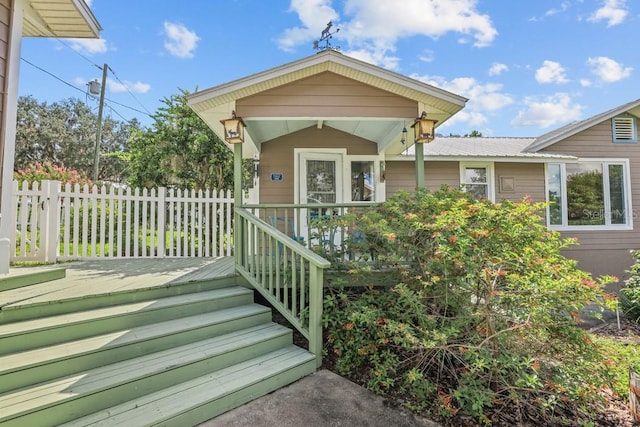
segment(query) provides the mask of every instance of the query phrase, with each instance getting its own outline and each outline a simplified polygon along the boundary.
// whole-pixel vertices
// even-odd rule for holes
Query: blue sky
[[[204,89],[315,54],[311,46],[331,19],[340,31],[331,40],[343,53],[470,98],[467,107],[439,128],[439,133],[466,133],[477,129],[487,136],[537,136],[571,121],[583,119],[640,97],[640,55],[636,52],[640,25],[640,4],[631,0],[359,0],[219,0],[148,1],[94,0],[88,2],[103,28],[100,40],[23,39],[19,95],[31,95],[40,101],[54,102],[71,97],[81,98],[97,111],[97,100],[87,96],[87,82],[101,77],[100,65],[109,64],[106,113],[120,120],[136,117],[145,125],[152,124],[148,114],[156,111],[162,99],[178,92],[179,87],[187,90]]]

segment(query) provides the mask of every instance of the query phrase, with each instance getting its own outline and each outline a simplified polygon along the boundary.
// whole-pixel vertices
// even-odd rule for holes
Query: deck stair
[[[71,301],[52,301],[48,303],[65,309],[45,310],[24,306],[25,311],[0,318],[0,426],[174,425],[179,426],[196,425],[251,400],[275,390],[313,372],[316,365],[314,354],[293,345],[291,330],[272,322],[270,309],[254,303],[253,292],[230,279],[227,283],[221,280],[191,288],[194,292],[184,293],[175,286],[144,292],[89,296],[76,304]],[[140,300],[140,295],[146,295],[148,299]]]

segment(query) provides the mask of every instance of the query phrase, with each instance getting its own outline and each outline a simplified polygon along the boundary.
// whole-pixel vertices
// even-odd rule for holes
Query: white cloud
[[[323,29],[327,26],[328,22],[336,21],[339,17],[337,13],[331,6],[331,0],[291,0],[290,11],[297,13],[302,25],[301,27],[295,27],[285,30],[284,34],[277,40],[278,46],[285,51],[293,51],[296,46],[306,43],[311,47],[311,42],[319,37]],[[335,26],[333,30],[338,29]]]
[[[506,107],[514,102],[512,96],[506,93],[502,92],[502,85],[494,83],[483,84],[471,77],[461,77],[448,81],[442,77],[434,76],[422,76],[412,75],[413,78],[465,97],[469,99],[464,109],[447,121],[447,125],[459,123],[465,123],[472,126],[478,126],[488,122],[487,112],[491,113]]]
[[[628,15],[628,8],[625,0],[604,0],[602,7],[589,16],[587,20],[591,22],[607,21],[607,26],[610,27],[620,24],[625,20]]]
[[[107,81],[107,85],[112,92],[126,92],[128,91],[134,93],[145,93],[149,91],[151,87],[149,84],[140,82],[141,81],[133,82],[125,81],[123,82],[115,81],[108,79]]]
[[[166,22],[164,24],[164,34],[166,38],[164,44],[164,46],[170,54],[179,58],[191,58],[194,56],[194,52],[200,39],[195,32],[188,29],[188,28],[181,24]]]
[[[376,64],[382,67],[392,70],[397,70],[400,58],[386,53],[386,51],[382,51],[365,49],[359,49],[357,50],[350,50],[345,53],[352,57],[369,63]]]
[[[431,62],[435,59],[435,52],[429,49],[425,49],[419,57],[420,60],[424,62],[430,63]]]
[[[512,126],[517,127],[536,126],[540,128],[546,128],[560,123],[572,121],[580,118],[584,106],[574,103],[568,93],[557,93],[542,99],[531,97],[525,98],[524,103],[526,108],[520,111],[516,117],[511,122]]]
[[[601,57],[588,58],[587,63],[591,68],[592,73],[599,77],[602,81],[607,83],[619,81],[630,76],[633,69],[632,67],[626,67],[611,58],[600,56]]]
[[[589,87],[593,85],[593,82],[591,80],[583,78],[584,79],[580,79],[580,85],[584,87]]]
[[[569,81],[566,76],[566,72],[560,63],[553,61],[545,60],[542,66],[536,70],[535,77],[538,82],[542,84],[556,83],[559,84],[566,83]]]
[[[277,42],[282,50],[293,50],[296,46],[316,40],[329,20],[335,21],[339,20],[340,33],[335,36],[348,41],[350,55],[356,51],[362,56],[365,51],[369,52],[369,58],[383,62],[373,62],[378,65],[389,61],[395,51],[397,40],[415,36],[424,36],[436,39],[449,33],[459,33],[473,40],[475,46],[482,47],[490,45],[498,34],[488,15],[479,13],[476,9],[478,0],[431,0],[427,3],[423,0],[405,0],[399,8],[396,0],[345,0],[342,19],[332,5],[332,0],[291,0],[290,10],[297,13],[302,25],[286,30]]]
[[[107,51],[107,43],[105,39],[100,38],[98,39],[69,39],[68,42],[73,50],[82,53],[89,55],[104,53]]]
[[[547,16],[552,16],[566,11],[570,6],[570,2],[566,1],[563,1],[560,6],[559,8],[553,8],[548,10],[545,14]]]
[[[509,70],[508,66],[505,64],[496,62],[492,64],[489,70],[489,75],[491,76],[495,76],[499,75],[504,72]]]

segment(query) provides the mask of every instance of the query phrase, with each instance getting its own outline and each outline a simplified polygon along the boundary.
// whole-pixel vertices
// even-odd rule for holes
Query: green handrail
[[[322,322],[324,269],[330,267],[330,262],[321,257],[274,227],[243,208],[235,208],[234,238],[236,245],[235,262],[237,271],[309,341],[309,351],[315,355],[318,368],[322,361]]]

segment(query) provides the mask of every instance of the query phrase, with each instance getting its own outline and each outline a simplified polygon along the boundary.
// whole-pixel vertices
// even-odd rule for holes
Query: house
[[[15,130],[21,43],[22,37],[52,37],[99,38],[100,25],[85,2],[80,0],[0,0],[0,77],[0,138],[0,218],[9,216],[4,211],[10,206],[11,192],[11,183],[13,179],[13,168],[15,145]],[[0,274],[8,272],[9,262],[9,241],[12,237],[9,220],[0,221]]]
[[[622,276],[633,262],[629,251],[640,244],[640,232],[634,231],[633,220],[638,208],[632,201],[640,199],[631,187],[637,146],[637,119],[640,114],[640,99],[580,122],[572,123],[537,138],[437,138],[429,144],[414,144],[407,131],[423,112],[440,125],[464,107],[466,99],[457,95],[360,61],[329,49],[313,56],[196,93],[189,97],[189,104],[220,137],[224,138],[222,121],[235,114],[246,124],[245,144],[236,144],[236,154],[259,162],[257,186],[260,204],[306,205],[310,203],[362,203],[383,201],[399,190],[412,191],[417,185],[437,189],[444,183],[456,188],[461,185],[478,195],[495,201],[530,197],[537,201],[554,201],[545,216],[549,227],[578,238],[580,245],[567,251],[568,255],[579,261],[582,268],[596,275],[611,274]],[[591,186],[588,205],[575,192],[585,188],[576,183],[587,180]],[[304,214],[301,225],[296,225],[305,238]]]

